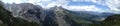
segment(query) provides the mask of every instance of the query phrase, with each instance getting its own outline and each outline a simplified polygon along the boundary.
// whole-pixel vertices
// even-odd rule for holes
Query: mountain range
[[[94,23],[100,23],[100,22],[105,20],[108,16],[112,15],[115,13],[111,13],[103,12],[103,13],[88,11],[72,11],[62,8],[64,7],[58,6],[52,7],[48,9],[45,9],[38,5],[34,5],[29,3],[23,3],[19,4],[6,4],[5,3],[4,8],[12,13],[11,15],[15,17],[15,18],[19,18],[25,20],[29,22],[34,22],[38,24],[42,24],[42,26],[81,26],[88,25]]]

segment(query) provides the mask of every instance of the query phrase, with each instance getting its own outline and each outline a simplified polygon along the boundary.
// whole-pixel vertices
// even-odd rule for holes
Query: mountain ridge
[[[5,8],[9,8],[5,10],[11,11],[12,12],[12,14],[14,17],[18,17],[22,19],[27,20],[28,22],[35,22],[39,24],[43,24],[43,26],[74,26],[75,24],[76,26],[81,26],[86,24],[91,24],[96,22],[97,23],[101,22],[102,21],[105,19],[101,20],[102,19],[102,17],[100,17],[101,15],[97,15],[95,14],[95,15],[94,14],[89,14],[93,12],[85,12],[85,11],[81,11],[81,12],[75,12],[75,11],[71,11],[63,8],[63,7],[60,6],[58,7],[58,6],[52,7],[52,8],[46,10],[43,8],[39,6],[28,3],[22,3],[22,4],[14,4],[9,6],[5,6]],[[107,15],[105,15],[105,17],[107,17]],[[10,8],[11,10],[9,10]],[[101,12],[100,14],[102,14]],[[112,13],[110,13],[112,15]],[[98,19],[96,20],[96,18]],[[104,18],[104,16],[103,17]],[[71,21],[69,22],[69,21]],[[98,13],[99,14],[99,13]],[[103,13],[104,14],[104,13]],[[106,13],[107,14],[107,13]],[[108,16],[109,16],[109,15]],[[77,24],[77,25],[76,25]]]

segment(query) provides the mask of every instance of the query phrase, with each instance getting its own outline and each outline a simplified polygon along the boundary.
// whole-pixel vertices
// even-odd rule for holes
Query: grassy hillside
[[[107,17],[104,21],[99,24],[93,24],[90,26],[120,26],[120,14],[115,14],[117,15],[114,15]]]

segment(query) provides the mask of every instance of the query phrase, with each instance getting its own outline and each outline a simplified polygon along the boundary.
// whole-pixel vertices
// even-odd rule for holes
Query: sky
[[[73,11],[88,11],[101,12],[105,12],[116,13],[120,13],[120,7],[119,3],[120,5],[120,0],[0,0],[3,1],[5,3],[9,3],[10,4],[14,3],[18,4],[23,3],[32,3],[33,4],[42,6],[44,8],[50,8],[56,6],[61,6],[66,9]]]

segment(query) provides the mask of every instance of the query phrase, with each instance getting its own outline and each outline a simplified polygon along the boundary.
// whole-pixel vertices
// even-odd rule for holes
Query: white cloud
[[[117,7],[120,7],[120,0],[107,0],[106,4],[109,8],[110,6],[110,10],[115,11],[120,11],[120,9]]]
[[[48,4],[46,7],[48,8],[56,6],[63,6],[68,4],[69,2],[66,0],[59,0],[49,3]]]
[[[46,6],[52,6],[53,3],[54,7],[56,5],[60,5],[58,6],[63,5],[64,5],[68,3],[67,0],[2,0],[3,2],[12,4],[13,3],[19,4],[20,3],[30,3],[34,4],[41,5],[45,7]]]
[[[24,3],[22,2],[26,0],[0,0],[6,3],[11,3],[9,4],[15,3],[19,4],[20,3]]]
[[[100,12],[104,12],[106,11],[99,8],[95,7],[97,6],[92,5],[90,6],[62,6],[65,8],[69,10],[76,11],[89,11]]]
[[[53,7],[57,5],[55,2],[51,2],[53,3],[49,3],[46,7],[48,8],[49,7]]]
[[[92,2],[100,5],[104,5],[109,7],[111,9],[105,11],[107,12],[116,13],[120,13],[120,0],[73,0],[71,1],[80,2]],[[76,10],[78,10],[77,8]],[[80,8],[80,7],[79,6],[79,8]],[[93,10],[94,10],[94,9],[93,8]],[[99,11],[98,10],[98,12],[99,12]]]

